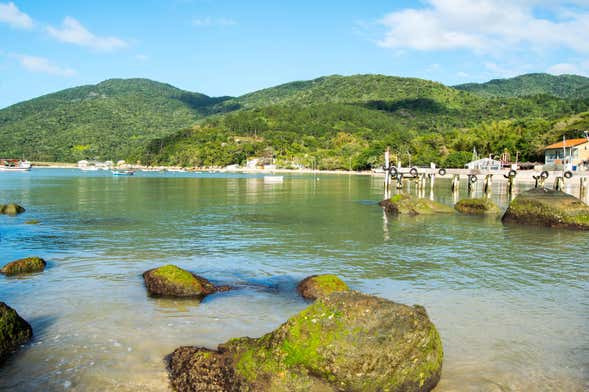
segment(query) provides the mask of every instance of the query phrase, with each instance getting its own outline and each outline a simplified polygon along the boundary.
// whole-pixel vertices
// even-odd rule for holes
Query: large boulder
[[[457,211],[463,214],[472,215],[498,214],[500,211],[498,206],[490,200],[485,198],[471,198],[467,199],[463,199],[457,202],[454,207]]]
[[[25,320],[20,317],[16,311],[4,303],[0,301],[0,364],[13,352],[21,345],[27,343],[32,337],[32,328]]]
[[[387,213],[394,215],[400,214],[415,215],[423,215],[443,213],[455,213],[454,209],[444,204],[424,198],[418,198],[412,195],[403,193],[395,195],[389,199],[384,200],[379,203],[380,206],[384,208]]]
[[[274,331],[256,339],[248,338],[233,339],[219,346],[217,351],[196,347],[180,347],[171,354],[169,368],[171,384],[178,391],[429,391],[434,388],[440,379],[443,356],[442,344],[438,333],[423,307],[402,305],[388,300],[351,291],[334,293],[319,299]]]
[[[173,265],[168,265],[149,270],[143,273],[143,277],[148,291],[151,295],[158,296],[183,297],[190,297],[203,298],[207,295],[220,291],[225,291],[230,288],[226,286],[216,286],[206,279]]]
[[[340,278],[335,275],[327,274],[321,275],[312,275],[302,280],[297,286],[297,291],[304,299],[314,300],[321,297],[324,297],[334,292],[343,291],[349,291],[349,287]]]
[[[510,204],[502,219],[504,223],[513,223],[552,227],[556,227],[569,228],[583,230],[589,230],[589,206],[579,199],[561,191],[540,188],[536,188],[518,195]]]
[[[0,204],[0,214],[4,214],[8,215],[13,216],[17,215],[26,211],[25,208],[17,204],[13,203],[8,203],[10,204]]]
[[[29,257],[21,259],[10,262],[0,269],[0,273],[8,276],[38,272],[44,271],[46,265],[46,261],[41,258],[37,257]]]

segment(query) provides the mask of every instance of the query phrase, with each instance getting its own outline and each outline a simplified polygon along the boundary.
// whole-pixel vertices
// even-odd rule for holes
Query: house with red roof
[[[574,170],[589,168],[589,138],[579,138],[566,140],[549,145],[544,148],[545,160],[545,164],[548,166],[552,166],[556,169],[562,168],[563,165],[571,165]]]

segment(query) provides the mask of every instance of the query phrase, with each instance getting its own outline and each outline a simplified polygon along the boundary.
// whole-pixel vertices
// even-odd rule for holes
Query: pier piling
[[[452,192],[458,192],[459,188],[460,180],[460,176],[457,174],[456,173],[453,177],[451,187]]]
[[[565,181],[563,176],[559,176],[555,178],[554,189],[559,191],[563,191],[565,186]]]
[[[582,199],[585,197],[587,189],[587,177],[580,177],[579,179],[580,197]]]
[[[490,194],[492,190],[492,180],[493,174],[487,174],[484,179],[483,190],[484,193],[486,194]]]

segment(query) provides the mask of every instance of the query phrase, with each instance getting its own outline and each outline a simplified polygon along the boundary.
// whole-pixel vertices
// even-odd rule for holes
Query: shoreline
[[[358,175],[365,176],[384,177],[384,173],[374,172],[370,170],[357,171],[341,170],[285,169],[269,169],[233,168],[229,169],[221,168],[185,168],[178,166],[157,166],[127,165],[127,168],[140,171],[150,168],[157,168],[163,171],[170,170],[185,170],[186,173],[228,173],[251,174],[318,174],[341,175]],[[508,182],[504,175],[510,170],[506,169],[495,171],[478,171],[469,169],[447,168],[444,177],[436,173],[436,178],[442,178],[451,179],[453,175],[459,175],[461,180],[466,178],[470,175],[476,175],[480,181],[486,174],[493,174],[493,182]],[[31,162],[34,168],[57,169],[77,169],[78,167],[76,163],[53,162]],[[515,183],[535,183],[533,176],[539,175],[541,171],[533,170],[519,170],[515,179]],[[589,179],[589,171],[583,171],[574,173],[573,177],[566,180],[569,184],[578,186],[581,178]],[[562,176],[562,171],[550,171],[546,184],[548,185],[554,182],[557,176]],[[431,168],[423,169],[425,173],[431,172]]]

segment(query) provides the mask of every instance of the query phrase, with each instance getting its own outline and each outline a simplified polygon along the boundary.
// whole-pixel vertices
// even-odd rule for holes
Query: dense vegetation
[[[507,151],[523,160],[541,160],[541,147],[565,135],[572,137],[580,136],[589,124],[589,79],[570,75],[558,77],[534,73],[516,78],[479,85],[464,85],[453,88],[426,80],[375,75],[333,76],[286,84],[237,97],[212,98],[143,79],[111,80],[92,86],[84,86],[59,92],[15,105],[0,111],[0,155],[40,160],[67,161],[89,158],[138,160],[148,164],[170,164],[186,166],[220,166],[245,163],[249,158],[258,157],[285,167],[316,166],[323,169],[366,169],[381,164],[383,151],[388,145],[404,164],[461,166],[470,159],[474,148],[483,156],[500,154]]]
[[[522,75],[507,79],[497,79],[484,83],[471,83],[454,86],[457,89],[474,93],[481,96],[488,97],[510,97],[546,94],[562,98],[582,98],[589,97],[589,78],[576,75],[562,75],[556,76],[548,74],[539,73]]]
[[[358,75],[350,77],[332,76],[305,82],[296,82],[264,90],[226,101],[220,104],[243,109],[205,119],[196,126],[167,137],[154,140],[140,159],[151,164],[163,163],[188,166],[221,166],[231,164],[244,164],[249,157],[262,157],[286,167],[311,166],[315,164],[322,169],[365,169],[381,165],[383,149],[391,145],[395,156],[405,164],[427,165],[431,162],[446,166],[460,167],[471,159],[474,147],[483,156],[500,154],[507,151],[521,160],[541,160],[541,147],[567,133],[577,135],[582,126],[556,126],[583,117],[577,114],[589,109],[589,99],[566,99],[548,95],[502,98],[485,98],[428,81],[373,75]]]
[[[54,161],[74,161],[88,157],[106,159],[124,158],[140,150],[153,138],[167,135],[190,125],[209,112],[210,106],[224,100],[181,90],[169,85],[142,79],[117,80],[113,79],[94,85],[83,86],[65,90],[11,106],[0,111],[0,157],[25,157],[31,160]]]

